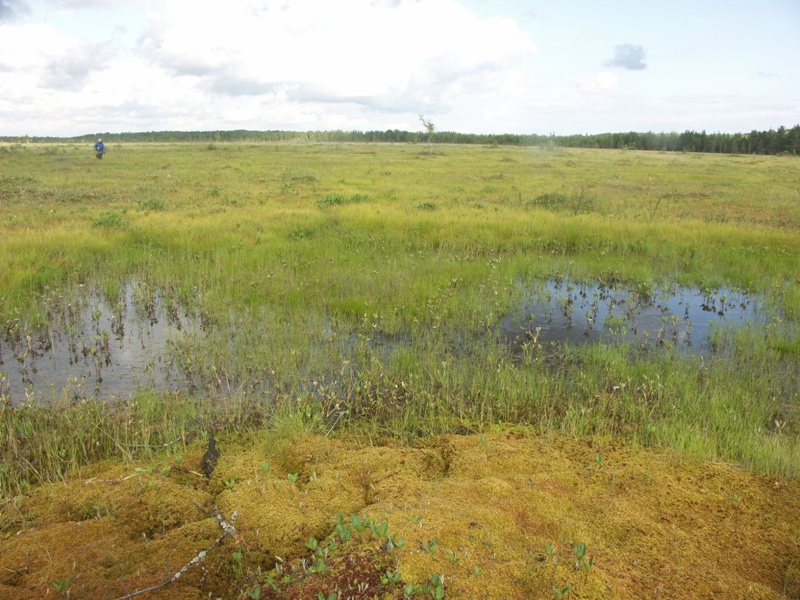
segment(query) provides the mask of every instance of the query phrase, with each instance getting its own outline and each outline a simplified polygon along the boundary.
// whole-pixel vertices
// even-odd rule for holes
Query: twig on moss
[[[243,537],[238,533],[233,524],[239,513],[234,512],[229,523],[214,505],[212,509],[214,515],[217,519],[225,533],[234,539],[237,544],[243,541]]]
[[[243,540],[242,536],[237,532],[233,524],[238,516],[238,512],[234,512],[229,522],[214,506],[211,512],[218,520],[223,530],[223,534],[217,539],[207,548],[199,553],[188,563],[166,580],[159,584],[143,589],[134,591],[127,595],[118,598],[115,600],[126,600],[147,593],[161,589],[175,582],[193,566],[198,564],[204,560],[208,554],[222,542],[228,536],[232,537],[237,544]],[[202,509],[205,512],[209,512]]]
[[[216,506],[212,506],[211,510],[207,510],[202,507],[193,501],[189,500],[200,511],[206,514],[212,515],[217,519],[226,535],[231,536],[237,544],[244,540],[243,538],[234,527],[234,523],[238,515],[237,511],[234,512],[230,521],[227,521],[222,513],[218,510]]]
[[[173,465],[172,464],[171,469],[190,474],[203,478],[205,477],[205,475],[196,471],[187,468],[179,465]]]
[[[116,479],[101,479],[94,477],[89,479],[85,481],[85,484],[105,483],[111,485],[118,484],[136,476],[140,473],[135,473],[130,475]]]

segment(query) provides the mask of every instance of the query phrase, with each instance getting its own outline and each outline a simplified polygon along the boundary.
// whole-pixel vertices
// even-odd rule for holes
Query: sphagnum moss
[[[406,590],[428,593],[441,585],[447,597],[552,598],[553,590],[571,588],[577,597],[637,598],[657,593],[679,600],[713,595],[734,596],[745,590],[753,597],[778,599],[800,591],[798,575],[800,495],[797,482],[755,475],[731,465],[688,461],[669,451],[634,450],[611,438],[584,441],[520,427],[477,435],[432,437],[409,444],[394,439],[369,445],[288,431],[264,432],[260,438],[220,435],[220,459],[210,482],[198,474],[204,446],[198,442],[180,454],[121,464],[99,464],[90,475],[39,488],[3,505],[3,538],[0,542],[0,594],[22,599],[46,596],[54,582],[69,584],[71,597],[119,597],[166,581],[222,534],[210,511],[232,518],[241,540],[224,538],[201,562],[163,590],[164,597],[240,597],[259,589],[262,598],[305,598],[338,593],[361,597],[403,598]],[[294,486],[284,478],[287,469],[300,474]],[[374,488],[368,502],[363,486]]]

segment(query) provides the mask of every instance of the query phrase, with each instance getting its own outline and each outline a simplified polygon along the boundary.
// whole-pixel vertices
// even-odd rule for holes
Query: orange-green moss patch
[[[38,489],[1,507],[3,539],[0,543],[0,598],[41,598],[67,588],[73,596],[117,598],[167,580],[223,534],[218,522],[207,511],[213,506],[234,523],[243,541],[226,538],[177,581],[145,598],[246,598],[258,592],[264,598],[302,598],[335,593],[354,598],[403,598],[405,594],[435,596],[439,584],[446,598],[552,598],[565,589],[574,598],[800,598],[800,482],[756,475],[729,465],[687,461],[670,453],[629,449],[612,440],[591,442],[559,437],[541,437],[521,428],[498,433],[428,438],[407,444],[392,439],[375,446],[305,434],[279,443],[220,439],[218,463],[209,481],[196,475],[202,452],[186,456],[186,464],[104,465],[87,478]]]

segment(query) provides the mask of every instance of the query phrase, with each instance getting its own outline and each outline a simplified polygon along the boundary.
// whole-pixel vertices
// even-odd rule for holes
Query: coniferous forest
[[[691,131],[664,133],[642,132],[610,133],[577,135],[503,134],[476,134],[442,131],[433,132],[432,143],[449,144],[479,144],[525,146],[553,146],[577,148],[618,149],[736,154],[793,155],[800,154],[800,124],[790,128],[781,126],[776,130],[760,131],[754,130],[748,133],[713,133]],[[427,133],[394,129],[382,131],[311,131],[305,132],[270,130],[265,131],[245,130],[213,131],[164,131],[117,133],[100,132],[71,137],[27,136],[0,136],[0,143],[92,142],[101,135],[107,143],[162,142],[299,142],[370,143],[374,142],[395,143],[415,143],[428,141]]]

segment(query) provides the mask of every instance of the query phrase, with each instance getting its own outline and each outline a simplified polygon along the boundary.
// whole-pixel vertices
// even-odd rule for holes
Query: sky
[[[440,131],[560,135],[631,131],[682,132],[687,130],[731,133],[792,127],[800,123],[800,0],[224,0],[0,0],[0,135],[71,136],[102,132],[249,130],[423,130],[421,115]]]

